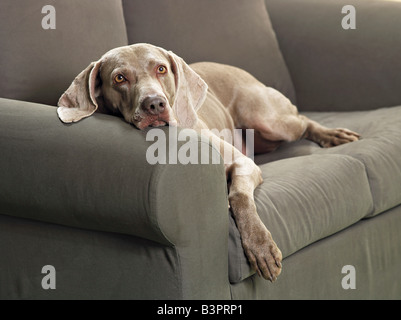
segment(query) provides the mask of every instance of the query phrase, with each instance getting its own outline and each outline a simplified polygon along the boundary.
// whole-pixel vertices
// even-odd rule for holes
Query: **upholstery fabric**
[[[32,1],[28,0],[1,0],[0,5],[0,69],[1,73],[0,84],[0,97],[56,105],[59,98],[78,74],[93,61],[99,59],[101,55],[110,49],[127,44],[126,31],[123,16],[121,1],[115,0],[97,0],[95,6],[92,0],[71,0],[67,1],[45,0]],[[47,15],[41,11],[45,5],[52,5],[55,9],[56,29],[42,29],[42,20]]]
[[[63,124],[57,118],[56,109],[50,106],[0,98],[0,169],[0,228],[1,240],[0,251],[8,262],[0,265],[1,283],[8,283],[0,291],[0,298],[50,297],[34,284],[27,282],[42,276],[38,265],[57,263],[63,284],[53,297],[134,298],[177,298],[197,299],[208,296],[212,299],[229,299],[227,245],[228,234],[226,178],[222,164],[212,164],[213,147],[205,140],[178,141],[177,150],[184,144],[197,148],[200,162],[201,153],[208,149],[209,164],[148,164],[145,151],[155,141],[146,141],[147,132],[138,130],[117,117],[99,114],[72,125]],[[151,292],[141,294],[149,284],[153,286]],[[163,130],[169,142],[169,130],[164,126]],[[78,283],[88,287],[75,294],[79,289]],[[82,276],[74,274],[74,270],[82,270]],[[103,288],[105,292],[94,292],[96,288]],[[117,289],[126,279],[125,288]],[[96,281],[95,272],[99,272],[99,281]],[[19,220],[6,219],[9,215]],[[50,238],[52,243],[45,247]],[[26,266],[22,270],[17,266]]]
[[[158,243],[140,238],[126,235],[87,230],[78,228],[70,228],[60,225],[0,215],[0,252],[2,252],[2,261],[8,261],[0,265],[0,299],[67,299],[129,299],[182,299],[180,284],[176,271],[179,267],[179,259],[173,247],[166,247]],[[41,283],[46,274],[41,273],[42,268],[47,265],[55,267],[55,280],[56,288],[52,290],[43,290]],[[167,291],[161,291],[158,282],[163,282]],[[151,288],[158,288],[158,290],[147,290]]]
[[[0,160],[0,181],[0,200],[2,204],[0,213],[29,218],[70,226],[134,235],[165,244],[176,244],[185,237],[181,230],[188,230],[188,226],[183,227],[190,217],[183,214],[197,202],[204,198],[217,203],[222,202],[221,207],[225,219],[227,195],[223,164],[174,164],[149,164],[146,155],[148,147],[155,141],[146,140],[147,132],[138,130],[120,118],[108,115],[98,114],[73,125],[66,125],[57,119],[56,109],[49,106],[6,99],[0,99],[1,114],[0,139],[0,149],[2,153]],[[194,184],[194,193],[185,196],[188,184],[192,181],[208,181],[209,177],[216,189],[206,187],[202,183]],[[168,138],[168,127],[164,127],[163,130]],[[193,141],[196,147],[202,148],[199,142]],[[185,143],[181,141],[177,146],[177,150]],[[198,210],[208,210],[200,205]],[[209,151],[210,157],[215,153]],[[195,187],[202,188],[202,192]]]
[[[286,144],[279,148],[275,153],[258,156],[255,160],[259,163],[263,163],[284,158],[302,155],[315,154],[340,154],[350,156],[362,162],[365,166],[371,189],[374,203],[374,209],[370,215],[374,215],[389,209],[401,203],[401,194],[397,191],[401,183],[401,142],[401,106],[397,107],[385,108],[370,111],[352,112],[305,112],[304,114],[313,119],[329,127],[344,127],[356,131],[362,135],[362,139],[357,142],[327,149],[320,148],[317,144],[305,140],[294,143]]]
[[[265,299],[269,300],[292,299],[340,299],[344,300],[361,299],[401,299],[401,284],[397,277],[401,260],[401,234],[398,229],[401,222],[401,205],[372,219],[363,220],[331,236],[321,240],[301,250],[290,256],[283,261],[283,273],[274,284],[254,275],[239,283],[231,285],[232,299]],[[355,267],[356,288],[345,290],[342,285],[343,278],[348,275],[342,272],[343,267],[349,265]]]
[[[373,208],[369,185],[364,166],[361,162],[348,156],[338,155],[312,155],[295,158],[291,158],[266,164],[261,166],[264,183],[255,190],[255,201],[258,213],[264,223],[272,234],[273,238],[282,252],[284,258],[316,241],[333,234],[357,222],[371,212]],[[230,253],[230,259],[236,258],[236,262],[230,260],[230,282],[234,283],[239,282],[253,273],[243,253],[242,245],[238,247],[238,237],[234,243],[230,237],[229,247]]]
[[[346,112],[312,112],[303,114],[329,127],[345,127],[360,133],[363,138],[359,141],[332,148],[323,148],[310,141],[302,140],[298,142],[285,144],[273,153],[257,156],[254,160],[262,167],[264,182],[255,192],[255,198],[259,214],[280,247],[285,257],[303,247],[349,226],[363,218],[368,218],[401,204],[401,195],[398,191],[401,184],[401,141],[401,106],[368,111]],[[235,283],[252,274],[240,243],[239,234],[232,220],[231,224],[229,248],[231,256],[230,264],[230,281]]]
[[[381,107],[389,107],[401,104],[401,68],[399,32],[401,28],[401,1],[363,0],[303,0],[265,0],[284,57],[291,75],[296,92],[298,108],[303,111],[345,111],[375,109]],[[344,30],[341,25],[342,19],[347,15],[342,13],[342,8],[346,5],[354,5],[356,12],[356,29]]]

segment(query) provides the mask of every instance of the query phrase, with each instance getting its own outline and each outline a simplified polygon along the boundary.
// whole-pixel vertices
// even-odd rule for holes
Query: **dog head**
[[[207,85],[182,59],[170,51],[148,44],[136,44],[110,50],[97,61],[93,62],[75,78],[71,85],[59,99],[57,112],[60,119],[66,123],[76,122],[91,115],[98,110],[122,116],[126,121],[141,129],[151,126],[155,127],[169,125],[192,128],[198,120],[197,111],[203,103],[207,92]]]

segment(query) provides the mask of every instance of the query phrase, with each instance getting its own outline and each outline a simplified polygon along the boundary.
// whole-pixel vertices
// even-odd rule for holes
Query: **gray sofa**
[[[401,299],[401,231],[401,44],[401,3],[384,1],[302,0],[126,0],[57,0],[3,0],[0,5],[0,153],[0,299]],[[72,125],[65,125],[58,120],[55,107],[59,97],[79,72],[109,49],[137,42],[147,42],[172,50],[188,62],[213,61],[231,64],[246,69],[267,85],[280,90],[309,117],[331,127],[346,127],[362,134],[363,140],[326,150],[307,140],[284,145],[274,152],[254,158],[263,171],[264,183],[254,192],[258,213],[283,253],[283,272],[274,284],[255,275],[246,260],[235,223],[227,207],[227,190],[223,165],[149,165],[146,160],[146,150],[152,142],[146,141],[146,131],[137,130],[117,117],[99,114]],[[341,7],[351,3],[356,9],[356,29],[343,30]],[[48,14],[40,12],[45,5],[53,5],[56,12],[56,29],[43,29],[40,22]],[[55,289],[45,289],[42,284],[48,275],[42,268],[53,265]]]

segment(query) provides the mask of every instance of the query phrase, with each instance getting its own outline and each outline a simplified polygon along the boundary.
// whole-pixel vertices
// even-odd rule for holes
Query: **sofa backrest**
[[[282,55],[263,0],[124,0],[123,4],[118,0],[71,0],[67,1],[47,0],[1,0],[0,5],[0,91],[0,97],[56,105],[59,97],[68,87],[77,74],[111,48],[139,42],[151,43],[173,51],[184,58],[188,63],[200,61],[212,61],[238,66],[248,71],[267,85],[278,89],[295,103],[295,91],[288,71]],[[55,29],[44,29],[50,22],[48,4],[55,9]]]
[[[56,105],[59,97],[68,87],[77,74],[111,48],[126,45],[127,41],[121,1],[113,0],[70,0],[66,1],[46,0],[0,0],[0,97]],[[43,29],[42,19],[45,27],[50,26],[53,21],[49,20],[51,12],[47,10],[46,5],[51,5],[55,10],[55,29]]]
[[[228,64],[243,68],[267,85],[275,88],[284,94],[295,104],[295,93],[291,79],[282,55],[263,0],[123,0],[124,14],[127,27],[128,40],[130,44],[141,42],[150,43],[172,51],[183,58],[188,63],[203,61],[210,61]]]
[[[296,90],[298,109],[302,111],[345,111],[375,109],[381,107],[388,107],[401,104],[401,1],[365,0],[266,0],[267,7]],[[350,23],[350,17],[355,17],[355,29],[343,29],[342,22]],[[348,8],[350,4],[354,7],[354,16]]]

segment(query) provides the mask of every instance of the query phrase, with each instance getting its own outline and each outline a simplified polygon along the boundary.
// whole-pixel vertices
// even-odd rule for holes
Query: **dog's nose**
[[[164,97],[158,96],[154,96],[156,97],[148,97],[144,99],[141,105],[142,109],[147,112],[154,115],[159,115],[157,114],[163,113],[166,107],[166,100]]]

